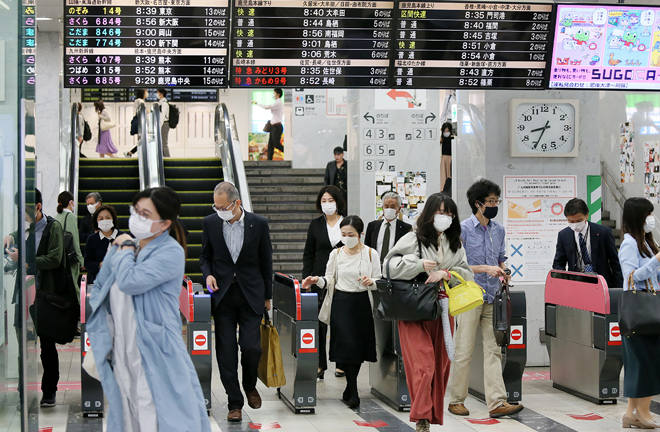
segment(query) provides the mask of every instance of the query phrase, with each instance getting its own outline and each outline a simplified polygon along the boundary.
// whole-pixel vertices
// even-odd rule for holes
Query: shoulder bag
[[[660,297],[647,279],[645,282],[646,290],[637,290],[634,285],[633,272],[628,276],[628,290],[622,292],[619,302],[619,325],[622,337],[641,336],[651,336],[660,335]]]
[[[466,281],[456,272],[451,271],[451,275],[461,282],[459,285],[450,288],[446,280],[444,282],[445,291],[446,291],[449,298],[449,315],[454,316],[466,312],[483,304],[483,295],[486,291],[474,281]]]
[[[79,262],[77,253],[75,247],[73,235],[69,232],[66,229],[69,217],[68,212],[65,217],[65,221],[63,229],[63,238],[65,253],[67,267],[70,267]]]
[[[269,133],[271,131],[272,127],[272,126],[270,119],[265,125],[263,129],[263,132],[265,132]]]
[[[501,284],[500,290],[495,295],[493,303],[493,327],[495,339],[498,346],[503,347],[508,347],[510,340],[510,334],[512,314],[511,309],[511,302],[508,283],[505,279]]]
[[[428,277],[426,273],[422,273],[412,280],[391,280],[389,264],[393,256],[404,256],[400,254],[394,254],[385,262],[386,278],[375,281],[377,288],[373,296],[374,300],[373,309],[374,317],[381,320],[396,321],[412,321],[435,320],[441,315],[441,307],[438,299],[439,283],[424,283]],[[418,239],[418,250],[421,259],[421,244]]]
[[[328,286],[327,281],[326,282],[326,289],[327,291],[320,310],[319,309],[318,319],[319,321],[329,325],[330,323],[331,308],[332,304],[332,299],[334,292],[334,288],[336,284],[337,280],[338,270],[338,263],[337,265],[339,251],[341,248],[336,249],[334,276],[334,282],[332,286]]]

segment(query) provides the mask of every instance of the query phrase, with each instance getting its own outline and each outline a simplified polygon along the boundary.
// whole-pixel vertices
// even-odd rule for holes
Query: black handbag
[[[505,281],[501,283],[501,287],[495,295],[493,303],[493,327],[495,339],[498,346],[503,347],[508,347],[510,340],[511,323],[512,317],[511,302],[508,283]]]
[[[634,285],[633,275],[634,271],[628,276],[628,290],[622,292],[619,301],[619,322],[620,332],[623,337],[640,336],[653,336],[660,335],[660,297],[649,282],[645,280],[646,290],[637,290]]]
[[[58,344],[67,344],[74,340],[80,315],[80,308],[75,296],[75,289],[73,286],[73,280],[71,276],[67,276],[65,284],[67,292],[73,289],[73,293],[64,296],[50,292],[41,290],[36,291],[34,304],[29,307],[29,311],[35,325],[38,336],[52,340]]]
[[[71,267],[74,264],[79,262],[77,253],[75,248],[75,244],[73,236],[70,232],[66,231],[66,227],[68,222],[68,213],[65,217],[65,221],[63,229],[63,239],[65,251],[65,259],[67,267]]]
[[[441,307],[438,299],[439,283],[424,283],[428,277],[424,272],[412,280],[392,280],[390,276],[389,263],[393,256],[404,256],[400,254],[394,254],[385,262],[386,278],[377,280],[376,284],[377,288],[373,295],[374,302],[373,311],[375,319],[391,321],[412,321],[435,320],[441,316]],[[418,239],[419,254],[421,259],[421,245]]]

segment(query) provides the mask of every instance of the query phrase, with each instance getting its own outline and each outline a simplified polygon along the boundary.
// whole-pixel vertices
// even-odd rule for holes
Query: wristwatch
[[[134,241],[135,240],[125,240],[121,245],[120,247],[123,251],[123,247],[128,246],[135,248],[136,248]]]

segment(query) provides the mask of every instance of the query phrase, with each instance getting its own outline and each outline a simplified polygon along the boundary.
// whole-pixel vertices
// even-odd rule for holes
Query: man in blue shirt
[[[452,369],[449,411],[453,414],[467,416],[469,412],[464,404],[468,391],[469,371],[471,358],[474,348],[477,329],[481,328],[483,338],[485,395],[490,417],[495,418],[516,414],[523,409],[523,405],[510,405],[507,401],[507,395],[502,374],[502,356],[500,347],[496,343],[492,326],[494,297],[500,286],[500,278],[508,277],[504,271],[506,258],[505,229],[501,224],[493,220],[497,214],[501,191],[498,185],[488,180],[482,179],[473,184],[467,191],[468,202],[473,212],[472,216],[461,223],[461,238],[465,249],[468,262],[475,274],[475,281],[486,291],[482,305],[458,316],[455,340],[456,351]]]

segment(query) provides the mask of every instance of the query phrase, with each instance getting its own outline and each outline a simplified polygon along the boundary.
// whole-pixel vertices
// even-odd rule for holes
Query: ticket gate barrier
[[[318,298],[316,293],[302,293],[300,283],[292,276],[276,273],[274,277],[273,296],[273,323],[279,335],[282,357],[286,381],[285,386],[278,388],[278,396],[295,414],[314,414],[316,405],[316,389],[318,362],[318,344],[327,342],[323,340],[317,340],[318,330]]]
[[[369,383],[371,387],[371,393],[398,411],[410,411],[411,401],[406,380],[406,375],[401,350],[397,321],[389,321],[374,319],[376,338],[377,362],[369,364]]]
[[[210,414],[211,406],[212,348],[211,338],[212,334],[212,305],[210,293],[205,295],[202,284],[194,284],[188,277],[184,277],[179,300],[181,313],[183,317],[183,323],[184,327],[183,336],[187,349],[199,378],[207,410]]]
[[[92,312],[90,304],[90,295],[87,288],[87,275],[83,275],[81,280],[80,289],[80,303],[81,311],[80,315],[81,325],[81,409],[84,417],[102,418],[104,414],[104,395],[102,385],[100,381],[92,377],[82,368],[82,364],[85,356],[91,347],[89,336],[86,330],[86,322],[89,318]]]
[[[527,358],[527,330],[526,307],[526,296],[524,291],[510,290],[511,308],[511,327],[509,347],[501,347],[502,355],[502,372],[507,394],[507,401],[511,404],[518,404],[522,399],[522,380]],[[469,384],[468,390],[470,394],[479,399],[485,401],[483,341],[481,331],[478,327],[473,355],[470,363]],[[488,331],[493,331],[492,326]]]
[[[618,302],[623,288],[609,288],[603,276],[554,270],[547,275],[545,287],[545,325],[546,343],[550,359],[550,372],[553,387],[598,404],[611,403],[615,405],[620,394],[619,382],[622,365],[621,338],[618,322]]]

